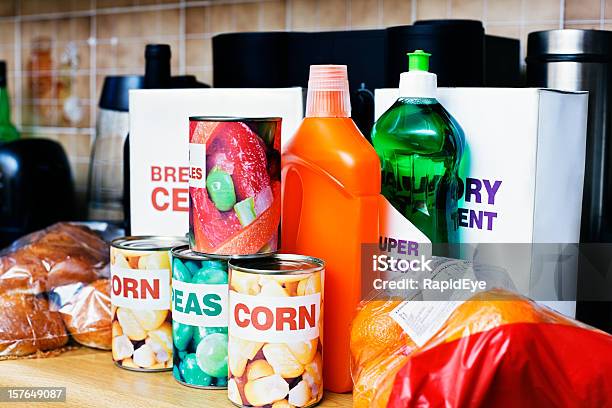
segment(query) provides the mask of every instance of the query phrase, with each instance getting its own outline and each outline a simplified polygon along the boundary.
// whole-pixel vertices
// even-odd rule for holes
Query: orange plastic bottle
[[[324,367],[324,388],[334,392],[349,392],[352,388],[350,370],[349,327],[361,295],[361,243],[377,243],[378,233],[378,198],[381,186],[380,165],[377,154],[350,118],[350,104],[346,66],[330,65],[315,65],[310,67],[306,117],[292,140],[286,147],[282,157],[283,211],[281,245],[282,251],[315,256],[326,262],[324,290]]]

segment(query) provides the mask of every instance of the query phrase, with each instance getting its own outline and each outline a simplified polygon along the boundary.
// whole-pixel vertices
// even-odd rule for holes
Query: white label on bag
[[[230,307],[229,326],[229,331],[232,336],[251,341],[275,343],[288,343],[306,341],[319,337],[319,325],[321,298],[320,293],[303,296],[283,297],[252,296],[230,291],[229,296]]]
[[[190,167],[189,180],[189,186],[197,188],[206,188],[206,144],[201,144],[189,143],[189,163]]]
[[[195,284],[174,280],[172,284],[172,317],[174,321],[184,324],[203,327],[226,327],[228,323],[227,305],[228,297],[228,284]]]
[[[390,315],[403,329],[420,348],[437,333],[452,313],[464,301],[417,301],[416,300],[403,302],[391,311]]]
[[[143,270],[133,269],[111,266],[111,305],[139,310],[166,310],[170,309],[170,299],[171,295],[170,278],[170,270],[166,269],[151,269]]]

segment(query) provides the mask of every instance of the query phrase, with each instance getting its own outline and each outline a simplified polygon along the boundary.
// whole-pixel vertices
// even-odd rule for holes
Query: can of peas
[[[266,257],[243,259],[229,259],[229,328],[228,363],[229,367],[228,396],[231,402],[241,407],[310,407],[319,403],[323,395],[323,342],[323,300],[324,262],[318,259],[299,255],[278,254]]]
[[[135,371],[164,371],[172,369],[173,357],[171,314],[171,275],[170,252],[173,247],[187,243],[186,239],[179,237],[147,236],[128,236],[112,241],[110,251],[111,302],[112,324],[112,356],[116,366]]]
[[[214,259],[194,253],[190,250],[188,244],[172,249],[172,269],[173,273],[172,292],[172,335],[174,351],[174,361],[173,376],[181,384],[198,388],[226,388],[228,376],[228,333],[227,324],[228,284],[227,261],[222,259]]]
[[[202,117],[190,117],[189,150],[190,173],[189,177],[190,245],[192,250],[199,253],[231,256],[273,253],[277,251],[281,206],[281,169],[280,162],[281,118],[256,118]]]

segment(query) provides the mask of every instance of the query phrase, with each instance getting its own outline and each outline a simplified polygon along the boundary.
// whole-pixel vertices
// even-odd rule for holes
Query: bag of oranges
[[[456,307],[433,336],[419,347],[400,325],[397,313],[407,302],[398,300],[372,300],[362,302],[352,323],[351,342],[354,406],[358,408],[383,407],[444,406],[448,407],[573,406],[612,406],[612,378],[609,374],[612,367],[612,336],[565,317],[514,293],[499,289],[494,289],[476,294],[465,302],[456,302]]]
[[[389,313],[402,302],[395,300],[370,300],[362,302],[352,323],[350,343],[351,353],[351,365],[353,380],[353,404],[354,408],[379,407],[385,407],[389,396],[395,375],[400,368],[407,362],[409,356],[417,347],[413,341],[393,319]]]

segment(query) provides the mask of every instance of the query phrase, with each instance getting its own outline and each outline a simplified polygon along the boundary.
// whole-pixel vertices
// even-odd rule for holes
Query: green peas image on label
[[[183,323],[173,322],[173,343],[177,350],[182,351],[186,350],[193,336],[194,331],[194,327],[189,325],[181,324]]]
[[[228,374],[228,335],[221,333],[214,333],[207,336],[198,344],[196,352],[197,363],[201,370],[207,374],[214,377],[226,377]]]
[[[205,260],[200,263],[200,268],[198,269],[220,269],[226,271],[228,270],[227,261],[221,260]]]
[[[178,364],[174,364],[173,369],[173,375],[176,379],[181,380],[182,380],[182,376],[180,372],[179,366]]]
[[[203,371],[198,364],[196,354],[192,353],[191,354],[187,354],[180,364],[180,373],[185,382],[193,385],[204,386],[209,386],[212,381],[212,377]]]
[[[176,258],[174,258],[173,263],[173,279],[175,279],[184,282],[190,282],[192,277],[192,273],[183,262]]]
[[[220,333],[227,334],[228,332],[227,327],[194,327],[193,341],[194,347],[197,347],[202,340],[209,334]]]
[[[182,262],[184,263],[184,264],[189,271],[191,275],[192,276],[198,273],[198,272],[201,268],[201,265],[209,261],[201,261],[187,260]]]
[[[203,329],[205,329],[206,335],[216,333],[221,333],[228,334],[228,328],[226,327],[207,327]]]
[[[210,171],[206,179],[206,187],[209,195],[216,208],[221,211],[226,211],[231,210],[236,202],[236,196],[234,188],[234,184],[230,174],[215,165]]]
[[[194,348],[198,348],[197,347],[204,337],[206,337],[208,333],[207,332],[207,328],[205,327],[194,327],[194,331],[193,340]]]
[[[174,334],[175,366],[173,373],[175,379],[184,384],[201,387],[214,387],[223,388],[227,387],[228,363],[227,348],[228,340],[227,327],[200,327],[174,323]],[[185,347],[184,351],[178,349]],[[187,333],[190,330],[192,334]]]
[[[200,269],[197,274],[194,275],[191,283],[216,284],[227,284],[228,280],[228,275],[226,271],[222,269],[216,268],[210,269]]]

